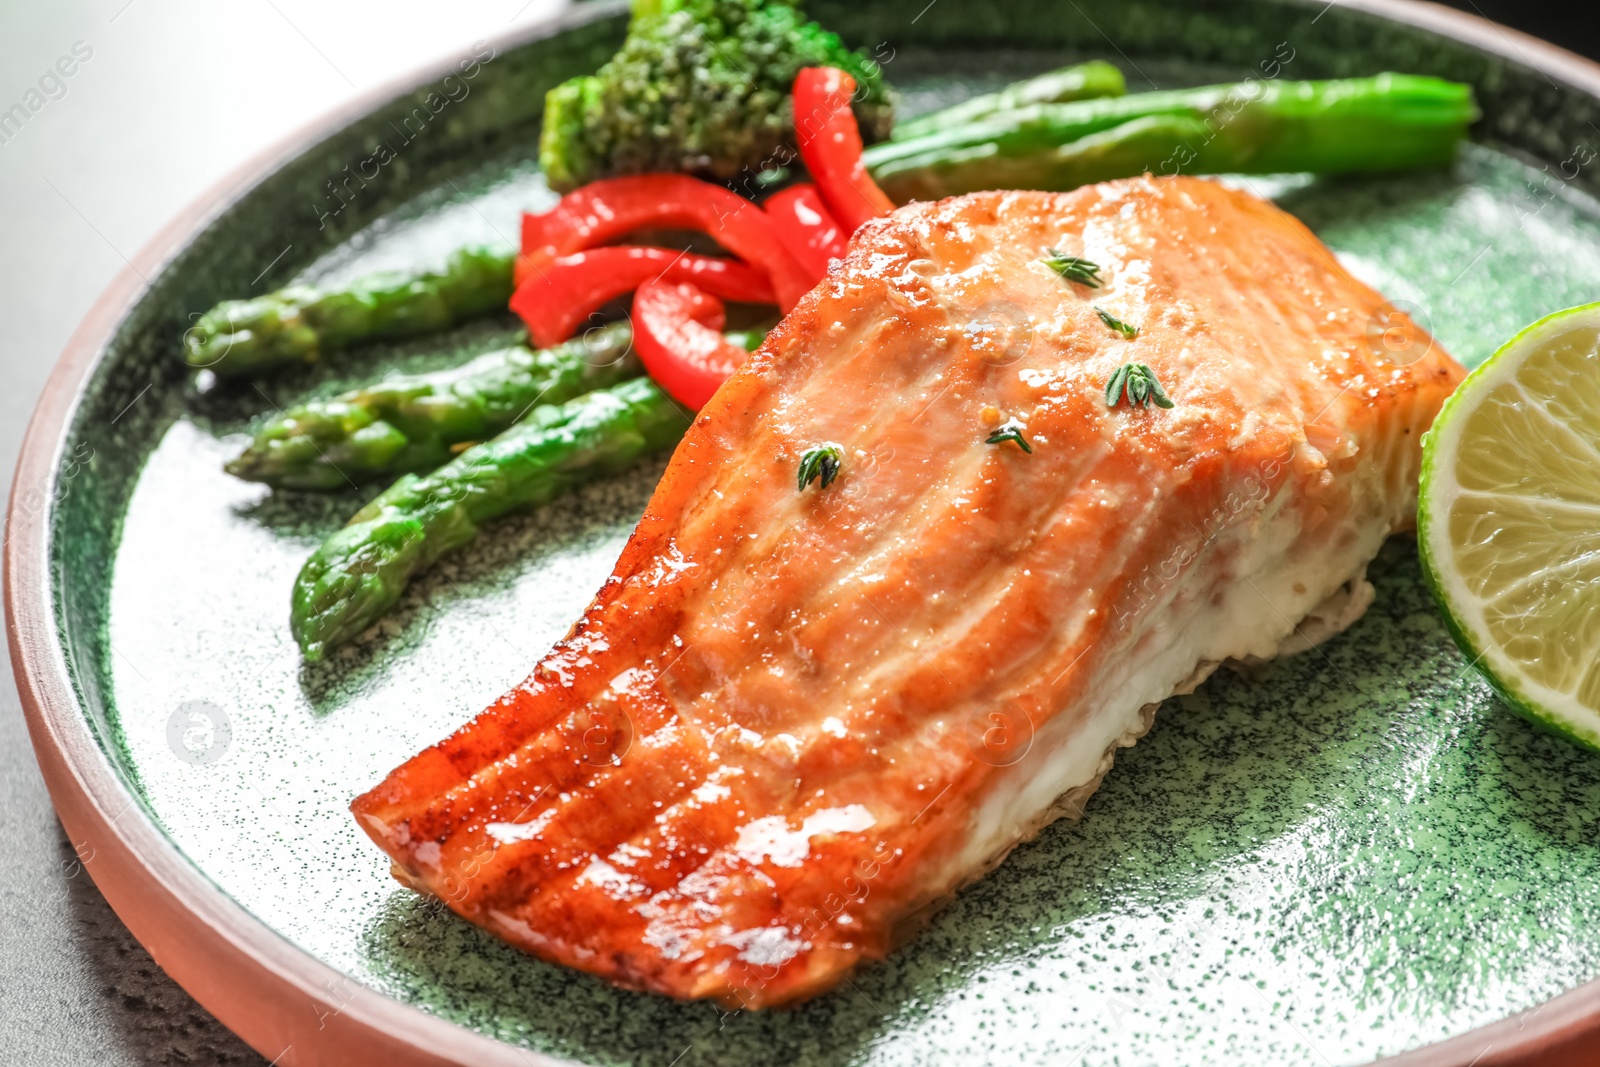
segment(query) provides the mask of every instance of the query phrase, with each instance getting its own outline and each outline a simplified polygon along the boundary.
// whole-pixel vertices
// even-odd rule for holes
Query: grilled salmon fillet
[[[1304,226],[1269,203],[1205,180],[1140,178],[1056,194],[996,191],[906,207],[863,228],[823,283],[803,300],[695,420],[606,585],[577,624],[524,681],[455,735],[411,759],[352,805],[361,826],[391,858],[396,877],[526,951],[633,988],[751,1008],[788,1004],[828,989],[1055,816],[1078,813],[1113,757],[1147,730],[1158,701],[1193,687],[1218,663],[1290,652],[1350,623],[1371,599],[1362,571],[1387,536],[1412,524],[1422,434],[1464,370],[1343,268]],[[1147,363],[1175,406],[1107,406],[1107,380],[1125,362]],[[802,454],[833,442],[843,458],[836,481],[795,489]],[[1101,287],[1070,280],[1042,261],[1049,249],[1094,263]],[[1096,312],[1138,327],[1130,340]]]

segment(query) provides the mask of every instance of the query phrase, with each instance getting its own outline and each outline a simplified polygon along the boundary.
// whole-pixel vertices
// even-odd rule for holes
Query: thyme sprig
[[[815,480],[820,480],[820,489],[827,489],[837,477],[842,469],[843,461],[843,449],[838,445],[831,442],[808,449],[802,456],[797,473],[797,489],[803,492],[809,483]]]
[[[1103,282],[1099,275],[1101,267],[1093,262],[1083,258],[1068,255],[1054,248],[1047,248],[1048,255],[1040,261],[1069,281],[1078,283],[1090,288],[1100,288]]]
[[[1129,340],[1136,338],[1139,333],[1139,328],[1118,319],[1099,307],[1094,307],[1095,312],[1106,326]]]
[[[1147,364],[1130,362],[1122,365],[1115,371],[1107,383],[1105,397],[1107,406],[1113,408],[1125,397],[1131,407],[1142,406],[1147,409],[1152,399],[1160,408],[1169,409],[1175,406],[1173,401],[1168,397],[1152,369]]]
[[[1016,418],[1012,418],[996,428],[986,440],[987,444],[996,445],[1014,441],[1025,453],[1032,454],[1033,448],[1023,435],[1025,425]]]

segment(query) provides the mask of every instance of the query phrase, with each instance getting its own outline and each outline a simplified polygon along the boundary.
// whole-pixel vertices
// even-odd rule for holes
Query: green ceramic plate
[[[374,348],[253,388],[209,387],[183,373],[176,342],[193,315],[223,297],[435,258],[464,241],[512,241],[519,212],[553,201],[531,161],[543,89],[603,58],[620,33],[616,6],[606,4],[520,41],[501,41],[441,110],[420,110],[444,72],[424,75],[265,160],[146,253],[148,285],[121,282],[76,339],[35,424],[19,477],[8,556],[15,653],[44,767],[90,872],[163,964],[266,1055],[288,1063],[535,1063],[547,1056],[594,1064],[1361,1063],[1520,1018],[1426,1055],[1463,1064],[1557,1040],[1600,999],[1592,990],[1537,1007],[1600,976],[1600,759],[1509,716],[1459,655],[1422,586],[1413,542],[1396,537],[1373,565],[1378,601],[1360,624],[1330,644],[1245,677],[1225,673],[1163,708],[1151,735],[1122,757],[1078,823],[1059,822],[947,907],[920,937],[840,990],[792,1012],[735,1015],[630,993],[526,957],[400,888],[345,810],[350,798],[516,683],[577,614],[609,570],[661,467],[596,486],[536,516],[507,522],[415,584],[393,617],[320,668],[303,670],[286,625],[288,590],[302,560],[364,497],[274,494],[219,470],[260,413],[390,367],[447,363],[514,334],[507,318],[410,345]],[[1477,85],[1487,119],[1454,170],[1378,180],[1255,179],[1248,183],[1309,223],[1353,271],[1407,308],[1469,366],[1534,317],[1600,296],[1596,70],[1553,49],[1453,16],[1368,5],[1103,0],[865,5],[827,1],[814,14],[879,53],[911,114],[1081,56],[1118,62],[1134,89],[1263,76],[1305,78],[1399,69],[1465,79]],[[396,158],[370,164],[380,139]]]

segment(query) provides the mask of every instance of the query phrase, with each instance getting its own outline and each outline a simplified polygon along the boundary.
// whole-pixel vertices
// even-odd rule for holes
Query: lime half
[[[1501,696],[1523,714],[1589,747],[1600,750],[1600,302],[1552,314],[1522,331],[1473,372],[1447,401],[1424,441],[1418,533],[1424,571],[1458,644]]]

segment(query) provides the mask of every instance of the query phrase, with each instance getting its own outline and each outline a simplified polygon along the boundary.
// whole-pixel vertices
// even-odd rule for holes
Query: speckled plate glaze
[[[12,650],[42,765],[85,867],[164,967],[276,1064],[595,1064],[1360,1063],[1403,1052],[1415,1063],[1593,1062],[1600,1026],[1600,758],[1536,731],[1502,707],[1456,651],[1421,585],[1413,542],[1394,538],[1373,566],[1378,601],[1358,627],[1323,647],[1245,676],[1225,673],[1163,708],[1149,737],[1123,755],[1080,821],[1057,823],[945,909],[919,938],[841,989],[792,1012],[735,1015],[625,992],[524,956],[399,887],[345,810],[351,797],[519,680],[597,589],[652,490],[659,463],[502,525],[416,583],[395,615],[322,667],[302,669],[286,624],[288,589],[303,558],[364,496],[273,494],[219,470],[258,414],[390,367],[440,365],[515,334],[503,318],[406,345],[375,347],[256,387],[213,388],[183,372],[176,341],[193,316],[220,298],[436,257],[465,240],[511,242],[519,211],[552,202],[531,162],[543,89],[600,61],[619,37],[618,6],[605,3],[494,48],[441,109],[429,105],[451,64],[370,99],[256,162],[156,241],[75,336],[33,423],[12,498],[6,556]],[[1470,366],[1533,317],[1600,296],[1600,69],[1535,41],[1425,5],[1091,0],[873,5],[822,0],[813,13],[879,55],[911,114],[1078,56],[1118,62],[1134,89],[1271,75],[1304,78],[1406,69],[1473,81],[1487,117],[1453,171],[1371,180],[1251,179],[1251,186],[1306,220],[1354,271],[1406,307]],[[399,150],[379,167],[368,164],[380,139]]]

